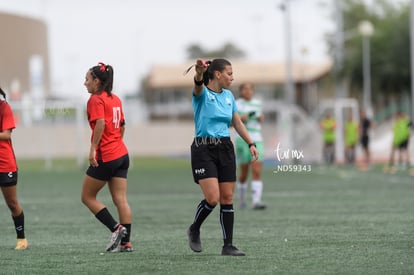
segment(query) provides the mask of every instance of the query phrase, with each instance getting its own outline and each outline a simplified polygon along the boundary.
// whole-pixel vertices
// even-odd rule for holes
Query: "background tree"
[[[410,90],[410,32],[409,28],[410,16],[410,10],[409,3],[398,4],[391,0],[381,0],[375,1],[372,5],[368,5],[361,1],[353,0],[346,0],[342,2],[344,26],[346,37],[344,48],[344,65],[341,73],[347,82],[352,95],[358,98],[362,98],[363,78],[362,37],[358,32],[358,24],[363,20],[368,20],[372,22],[375,30],[373,35],[370,39],[371,53],[371,70],[372,98],[374,105],[379,105],[383,102],[387,102],[392,98],[400,98],[406,96]],[[328,37],[328,42],[331,46],[332,54],[334,51],[333,35]]]
[[[240,49],[232,43],[229,42],[225,44],[220,48],[211,50],[204,49],[200,45],[196,44],[190,45],[187,49],[187,58],[189,59],[202,58],[214,58],[218,57],[222,58],[235,59],[245,57],[245,55],[244,51]]]

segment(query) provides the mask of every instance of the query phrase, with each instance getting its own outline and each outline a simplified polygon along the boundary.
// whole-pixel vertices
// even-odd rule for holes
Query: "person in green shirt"
[[[408,147],[410,135],[410,128],[412,124],[408,116],[404,112],[400,111],[397,114],[396,119],[394,123],[393,130],[393,137],[392,148],[389,163],[389,167],[391,168],[391,172],[395,171],[394,163],[394,159],[395,151],[398,151],[398,161],[401,167],[405,168],[410,165],[408,150]]]
[[[354,164],[356,156],[355,152],[356,148],[356,145],[358,141],[359,133],[358,124],[353,118],[352,113],[350,113],[347,118],[344,128],[345,153],[345,157],[346,163],[350,164]]]
[[[321,119],[320,126],[322,131],[323,141],[323,154],[325,162],[325,163],[329,164],[333,164],[335,161],[335,132],[336,124],[335,120],[332,116],[331,112],[327,112],[322,120]]]

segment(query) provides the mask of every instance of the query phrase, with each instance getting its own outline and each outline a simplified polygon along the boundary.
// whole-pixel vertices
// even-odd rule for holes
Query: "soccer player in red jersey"
[[[0,94],[3,96],[4,100],[0,100],[0,187],[6,203],[10,210],[14,223],[17,236],[16,250],[23,250],[28,247],[28,243],[25,237],[24,222],[24,215],[23,210],[17,198],[17,165],[12,145],[11,136],[12,131],[15,127],[14,117],[10,106],[6,101],[6,94],[0,87]]]
[[[113,70],[112,66],[99,63],[98,65],[91,68],[87,71],[84,84],[91,95],[87,104],[87,114],[89,123],[92,130],[91,143],[89,155],[89,159],[90,165],[86,172],[83,183],[81,196],[82,202],[86,205],[99,221],[107,227],[112,232],[109,245],[107,246],[106,251],[111,252],[132,252],[132,246],[130,242],[131,224],[132,217],[130,207],[127,200],[127,176],[129,165],[129,160],[128,151],[123,141],[123,136],[125,128],[125,123],[121,100],[116,95],[112,93],[113,79]],[[106,184],[108,183],[109,190],[119,215],[119,223],[115,220],[106,207],[101,201],[97,200],[97,194]]]

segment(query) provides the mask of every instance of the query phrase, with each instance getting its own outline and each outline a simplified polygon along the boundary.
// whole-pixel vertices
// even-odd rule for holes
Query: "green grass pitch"
[[[110,234],[80,202],[80,193],[84,170],[76,168],[73,160],[54,162],[52,171],[45,171],[40,161],[19,161],[19,197],[25,211],[26,221],[26,234],[29,241],[29,249],[25,251],[14,251],[15,235],[10,214],[2,199],[0,202],[0,274],[414,274],[414,177],[410,177],[407,172],[398,172],[394,175],[384,174],[379,167],[363,172],[350,167],[327,168],[312,166],[312,172],[284,172],[274,173],[275,167],[271,164],[264,169],[264,199],[269,208],[261,213],[250,209],[238,210],[236,201],[234,244],[247,253],[247,257],[224,257],[220,255],[222,240],[217,207],[202,227],[201,236],[204,252],[194,254],[188,247],[186,229],[192,221],[196,206],[201,199],[201,192],[192,179],[189,160],[139,158],[134,160],[129,176],[129,201],[133,211],[133,227],[132,240],[135,251],[131,253],[103,253]],[[117,216],[106,188],[100,195],[113,214]]]

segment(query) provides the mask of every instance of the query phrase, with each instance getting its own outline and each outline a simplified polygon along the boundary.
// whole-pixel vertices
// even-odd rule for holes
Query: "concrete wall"
[[[30,90],[30,85],[31,79],[29,68],[30,59],[33,55],[37,55],[41,57],[43,62],[43,77],[41,85],[43,86],[46,92],[50,90],[49,67],[48,41],[47,28],[46,24],[39,20],[27,17],[18,16],[0,12],[0,34],[1,40],[0,63],[0,85],[6,91],[10,90],[13,80],[17,79],[20,84],[20,92],[26,92]]]
[[[84,155],[86,159],[89,152],[91,130],[85,122],[85,126],[79,127],[74,124],[48,125],[25,127],[18,127],[13,131],[12,138],[16,156],[18,158],[43,158],[48,157],[58,158],[75,157],[79,154]],[[132,126],[127,126],[125,136],[125,143],[126,143],[131,155],[152,155],[156,156],[167,155],[183,155],[188,154],[194,131],[194,127],[192,123],[182,123],[178,124],[172,123],[143,123]]]
[[[59,123],[48,125],[25,127],[17,127],[13,132],[12,136],[16,157],[20,159],[41,158],[39,159],[75,158],[80,156],[86,160],[89,152],[91,131],[85,121],[82,127],[72,123],[65,124]],[[133,125],[127,126],[125,134],[125,142],[131,155],[142,156],[181,156],[190,157],[190,146],[192,142],[194,134],[194,124],[191,122],[171,122],[167,123],[163,122],[143,122]],[[288,148],[289,144],[281,132],[283,131],[274,124],[267,123],[263,125],[263,131],[265,151],[264,154],[266,159],[276,163],[276,155],[275,151],[279,142],[284,150],[289,149],[295,149],[303,151],[304,157],[303,162],[309,163],[318,162],[321,157],[321,144],[316,136],[314,141],[308,139],[306,144],[295,145],[295,148]],[[235,132],[233,128],[231,131],[233,139]]]

